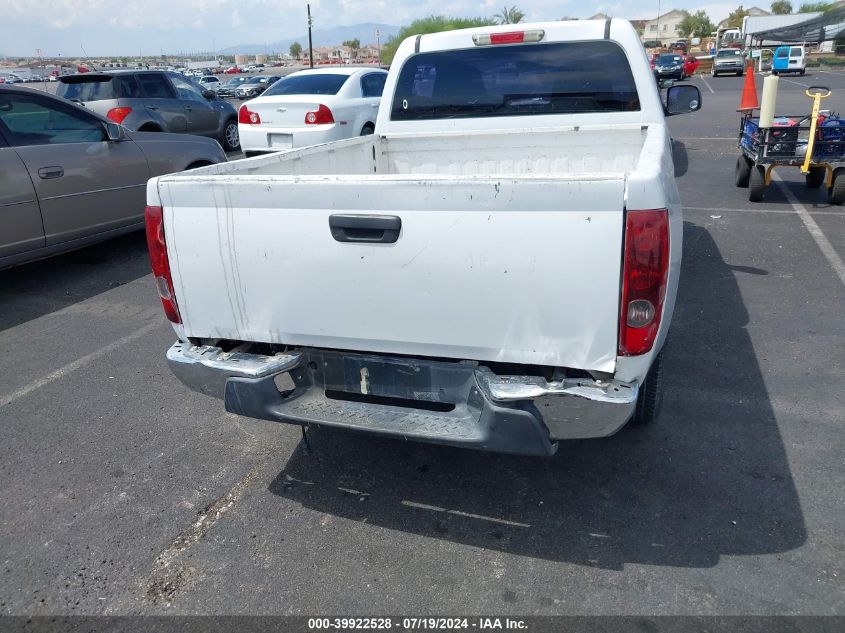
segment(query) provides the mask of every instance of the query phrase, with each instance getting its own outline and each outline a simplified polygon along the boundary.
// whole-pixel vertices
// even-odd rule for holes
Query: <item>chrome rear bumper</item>
[[[638,384],[580,378],[549,382],[535,376],[499,376],[474,361],[452,362],[413,358],[379,356],[308,348],[269,356],[236,351],[227,353],[216,347],[176,343],[166,352],[171,371],[187,386],[202,393],[224,399],[227,410],[247,416],[297,424],[323,424],[437,443],[523,454],[553,454],[557,440],[601,437],[613,434],[629,420],[637,402]],[[283,373],[290,388],[281,392],[274,381]]]

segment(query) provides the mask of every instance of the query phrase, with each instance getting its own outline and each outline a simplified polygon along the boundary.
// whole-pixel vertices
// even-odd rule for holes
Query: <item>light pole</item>
[[[381,61],[380,40],[380,29],[376,29],[377,42],[378,64],[380,68],[381,66]]]
[[[657,9],[658,10],[657,17],[657,39],[660,43],[660,47],[662,48],[662,41],[660,33],[660,16],[661,0],[658,0],[658,4]]]
[[[310,68],[314,68],[313,55],[312,31],[312,27],[313,21],[311,15],[310,8],[310,4],[307,4],[308,37],[309,43],[309,48]]]

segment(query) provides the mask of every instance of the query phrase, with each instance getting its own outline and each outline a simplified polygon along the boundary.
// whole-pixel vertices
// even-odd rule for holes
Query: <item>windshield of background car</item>
[[[742,53],[737,49],[725,49],[717,52],[717,57],[733,57],[738,56]]]
[[[350,75],[332,74],[305,74],[296,76],[289,76],[279,81],[265,91],[262,96],[287,95],[336,95],[345,82],[349,79]]]
[[[624,51],[614,42],[596,41],[481,47],[477,48],[416,54],[405,61],[398,78],[390,118],[396,121],[599,112],[638,111],[640,106],[634,79]]]
[[[129,75],[105,78],[101,77],[94,77],[80,81],[68,82],[60,82],[57,87],[57,95],[66,99],[75,100],[82,102],[140,97],[139,89],[134,77]]]
[[[680,55],[675,55],[667,54],[665,55],[661,55],[657,63],[661,65],[679,65],[683,63],[683,61]]]

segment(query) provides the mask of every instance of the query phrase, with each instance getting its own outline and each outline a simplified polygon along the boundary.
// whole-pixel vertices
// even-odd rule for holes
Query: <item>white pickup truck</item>
[[[673,311],[681,259],[682,218],[664,115],[698,110],[702,97],[693,85],[670,86],[665,106],[636,33],[627,21],[611,20],[493,26],[413,37],[401,43],[387,79],[374,134],[155,178],[148,185],[147,231],[153,269],[165,310],[180,340],[166,353],[173,372],[192,389],[224,399],[228,412],[300,425],[328,425],[421,441],[530,455],[553,455],[559,439],[599,437],[614,433],[632,417],[643,422],[654,416],[659,399],[661,350]]]

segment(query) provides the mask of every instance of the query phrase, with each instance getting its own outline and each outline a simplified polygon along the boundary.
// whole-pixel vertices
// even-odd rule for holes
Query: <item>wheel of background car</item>
[[[147,124],[140,126],[138,131],[143,132],[162,132],[161,128],[157,125],[153,124]]]
[[[361,136],[372,135],[374,132],[374,128],[373,124],[369,123],[368,123],[363,126],[363,127],[360,134]]]
[[[749,201],[754,202],[760,202],[763,200],[765,191],[765,167],[761,165],[755,165],[751,167],[749,179]]]
[[[735,183],[738,188],[747,188],[749,185],[749,179],[751,172],[752,163],[744,155],[740,155],[737,159],[735,171]]]
[[[223,148],[226,152],[237,151],[240,147],[239,135],[238,128],[238,124],[236,119],[231,119],[226,122],[224,130],[222,142]]]

